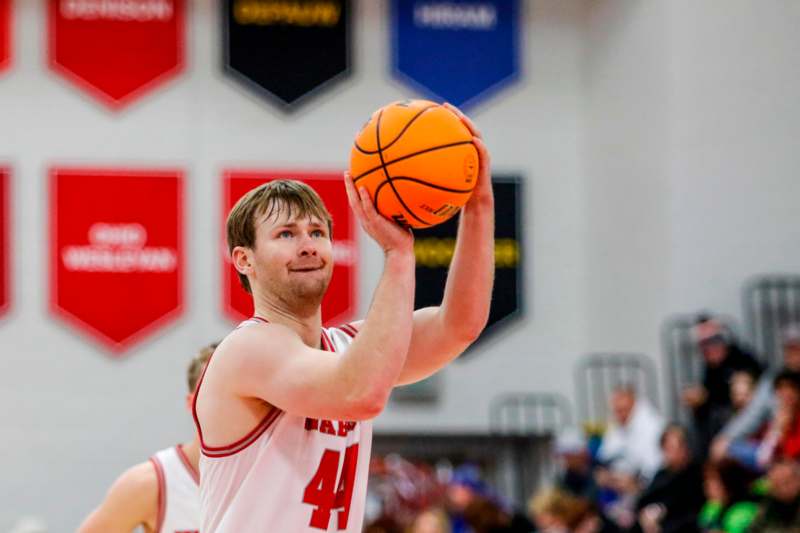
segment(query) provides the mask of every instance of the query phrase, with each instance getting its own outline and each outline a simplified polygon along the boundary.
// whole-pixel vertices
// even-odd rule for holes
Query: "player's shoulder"
[[[254,357],[260,359],[271,354],[280,357],[288,346],[301,342],[297,334],[289,327],[279,324],[268,322],[252,322],[240,326],[228,334],[215,350],[212,362],[221,367],[237,366],[238,362],[246,361]]]
[[[119,476],[112,486],[109,492],[132,503],[137,502],[145,504],[157,497],[159,486],[159,468],[162,468],[157,459],[153,458],[150,460],[140,463],[129,468]]]

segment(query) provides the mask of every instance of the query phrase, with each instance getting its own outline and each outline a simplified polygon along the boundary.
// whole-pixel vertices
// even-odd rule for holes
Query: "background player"
[[[157,452],[151,459],[130,468],[115,481],[101,505],[89,515],[79,529],[79,533],[129,533],[141,525],[146,533],[197,533],[199,529],[199,477],[198,473],[199,443],[196,437],[192,441]],[[189,392],[185,400],[190,410],[195,387],[201,373],[216,347],[215,343],[203,348],[190,362],[187,373],[188,388]]]
[[[384,270],[365,321],[339,328],[322,329],[320,303],[330,280],[332,268],[331,218],[318,196],[305,184],[284,180],[272,181],[247,193],[230,212],[227,225],[229,249],[243,285],[253,296],[256,317],[243,323],[223,341],[199,383],[195,401],[195,417],[202,446],[201,471],[202,532],[207,533],[251,531],[361,531],[371,442],[371,420],[382,411],[393,387],[427,378],[463,352],[478,336],[488,320],[494,268],[494,206],[487,151],[472,123],[460,114],[472,132],[480,157],[480,171],[474,194],[462,212],[454,255],[441,306],[414,311],[414,255],[412,235],[378,214],[365,190],[357,191],[347,175],[345,181],[351,206],[364,229],[384,251]]]

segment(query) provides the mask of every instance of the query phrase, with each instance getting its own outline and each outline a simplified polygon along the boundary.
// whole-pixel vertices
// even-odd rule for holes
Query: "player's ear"
[[[237,246],[233,249],[231,257],[234,267],[241,274],[246,275],[252,272],[252,262],[251,258],[252,250],[246,247],[241,246]]]

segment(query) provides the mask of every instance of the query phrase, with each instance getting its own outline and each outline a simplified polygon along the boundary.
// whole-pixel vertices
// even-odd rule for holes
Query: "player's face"
[[[263,217],[257,220],[256,231],[256,243],[253,252],[255,281],[265,288],[268,295],[277,298],[291,309],[298,309],[316,308],[320,304],[331,278],[333,265],[332,246],[327,224],[316,217],[289,217],[284,210],[270,217]]]

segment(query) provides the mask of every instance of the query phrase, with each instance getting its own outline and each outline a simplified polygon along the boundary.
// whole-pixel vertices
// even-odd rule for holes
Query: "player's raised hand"
[[[478,152],[479,160],[479,173],[472,197],[468,201],[467,205],[493,200],[493,193],[491,185],[491,180],[490,157],[487,147],[483,141],[481,132],[469,117],[468,117],[456,107],[446,102],[443,106],[455,114],[456,114],[471,132],[473,136],[473,143]]]
[[[349,203],[361,225],[371,238],[376,241],[385,253],[395,252],[410,253],[413,257],[413,235],[410,230],[402,227],[378,213],[366,189],[362,187],[357,190],[348,171],[344,172],[344,180]]]

